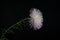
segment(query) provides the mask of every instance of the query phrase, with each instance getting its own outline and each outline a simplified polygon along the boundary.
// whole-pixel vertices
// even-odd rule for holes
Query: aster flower
[[[42,24],[43,20],[41,11],[37,9],[33,8],[34,9],[30,10],[30,21],[29,22],[32,28],[33,26],[34,30],[40,29],[42,26]]]
[[[2,35],[0,40],[5,40],[5,39],[7,40],[6,38],[4,38],[6,33],[9,32],[9,30],[11,31],[10,29],[13,28],[13,29],[16,29],[14,27],[20,26],[20,23],[25,22],[25,20],[30,19],[29,22],[31,26],[31,28],[34,28],[34,30],[40,29],[42,27],[43,17],[41,11],[39,9],[34,8],[30,10],[30,18],[25,18],[25,19],[21,20],[15,24],[9,27],[8,29],[5,30],[5,32]],[[19,27],[18,27],[19,28]],[[12,32],[13,32],[13,31]]]

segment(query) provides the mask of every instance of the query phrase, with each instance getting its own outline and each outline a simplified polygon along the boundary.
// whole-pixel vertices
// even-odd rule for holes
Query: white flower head
[[[31,11],[30,9],[30,21],[29,22],[32,28],[33,26],[34,30],[40,29],[42,26],[43,19],[42,16],[43,18],[41,11],[35,8],[34,7]]]

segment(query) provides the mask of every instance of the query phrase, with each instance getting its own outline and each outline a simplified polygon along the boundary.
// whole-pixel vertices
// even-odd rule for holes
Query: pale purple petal
[[[42,27],[43,17],[41,11],[37,9],[33,8],[34,9],[30,10],[30,21],[29,21],[32,28],[33,26],[34,30],[40,29]]]

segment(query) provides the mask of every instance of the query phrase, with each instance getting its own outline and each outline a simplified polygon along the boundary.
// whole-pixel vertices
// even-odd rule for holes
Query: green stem
[[[26,18],[22,20],[11,26],[2,34],[1,38],[5,37],[4,36],[7,32],[9,30],[15,26],[15,25],[20,23],[30,18]]]

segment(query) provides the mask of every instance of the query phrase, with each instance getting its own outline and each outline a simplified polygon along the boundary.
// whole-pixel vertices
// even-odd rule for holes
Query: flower
[[[32,28],[33,26],[34,30],[40,29],[42,26],[43,19],[41,11],[35,8],[34,7],[31,11],[30,9],[30,21],[29,22]]]

